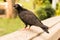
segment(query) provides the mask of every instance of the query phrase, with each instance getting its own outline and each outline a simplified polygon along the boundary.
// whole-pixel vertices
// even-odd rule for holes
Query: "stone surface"
[[[60,23],[59,23],[57,24],[51,28],[49,30],[49,34],[45,33],[45,32],[40,35],[32,40],[58,40],[56,39],[60,38]]]

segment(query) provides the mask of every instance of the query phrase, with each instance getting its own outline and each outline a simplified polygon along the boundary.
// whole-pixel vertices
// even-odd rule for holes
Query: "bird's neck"
[[[18,9],[18,13],[23,12],[21,11],[26,11],[26,9]]]

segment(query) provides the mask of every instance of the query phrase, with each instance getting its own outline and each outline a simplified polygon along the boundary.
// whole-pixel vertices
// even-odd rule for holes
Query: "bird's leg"
[[[30,30],[30,25],[29,28]]]
[[[30,29],[28,24],[27,26],[26,24],[25,29],[28,30]]]
[[[25,30],[27,28],[27,24],[26,23]]]
[[[25,29],[30,30],[30,25],[27,25],[29,26]]]
[[[27,24],[25,24],[25,26],[23,30],[27,30]]]
[[[27,29],[27,24],[25,24],[25,28],[23,29]]]
[[[26,25],[25,28],[26,30],[30,30],[30,26],[32,25]]]
[[[28,30],[30,30],[31,25],[28,25],[27,31]]]
[[[29,28],[29,30],[31,26],[30,24]]]

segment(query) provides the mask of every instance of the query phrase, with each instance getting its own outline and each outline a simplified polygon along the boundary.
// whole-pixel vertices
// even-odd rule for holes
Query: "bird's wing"
[[[39,24],[42,24],[40,20],[30,11],[25,11],[21,12],[21,15],[19,15],[24,17],[20,18],[26,23],[31,25],[42,26]]]

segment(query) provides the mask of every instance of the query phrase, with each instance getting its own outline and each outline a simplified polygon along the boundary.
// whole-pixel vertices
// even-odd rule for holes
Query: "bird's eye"
[[[14,5],[13,7],[15,7]]]

